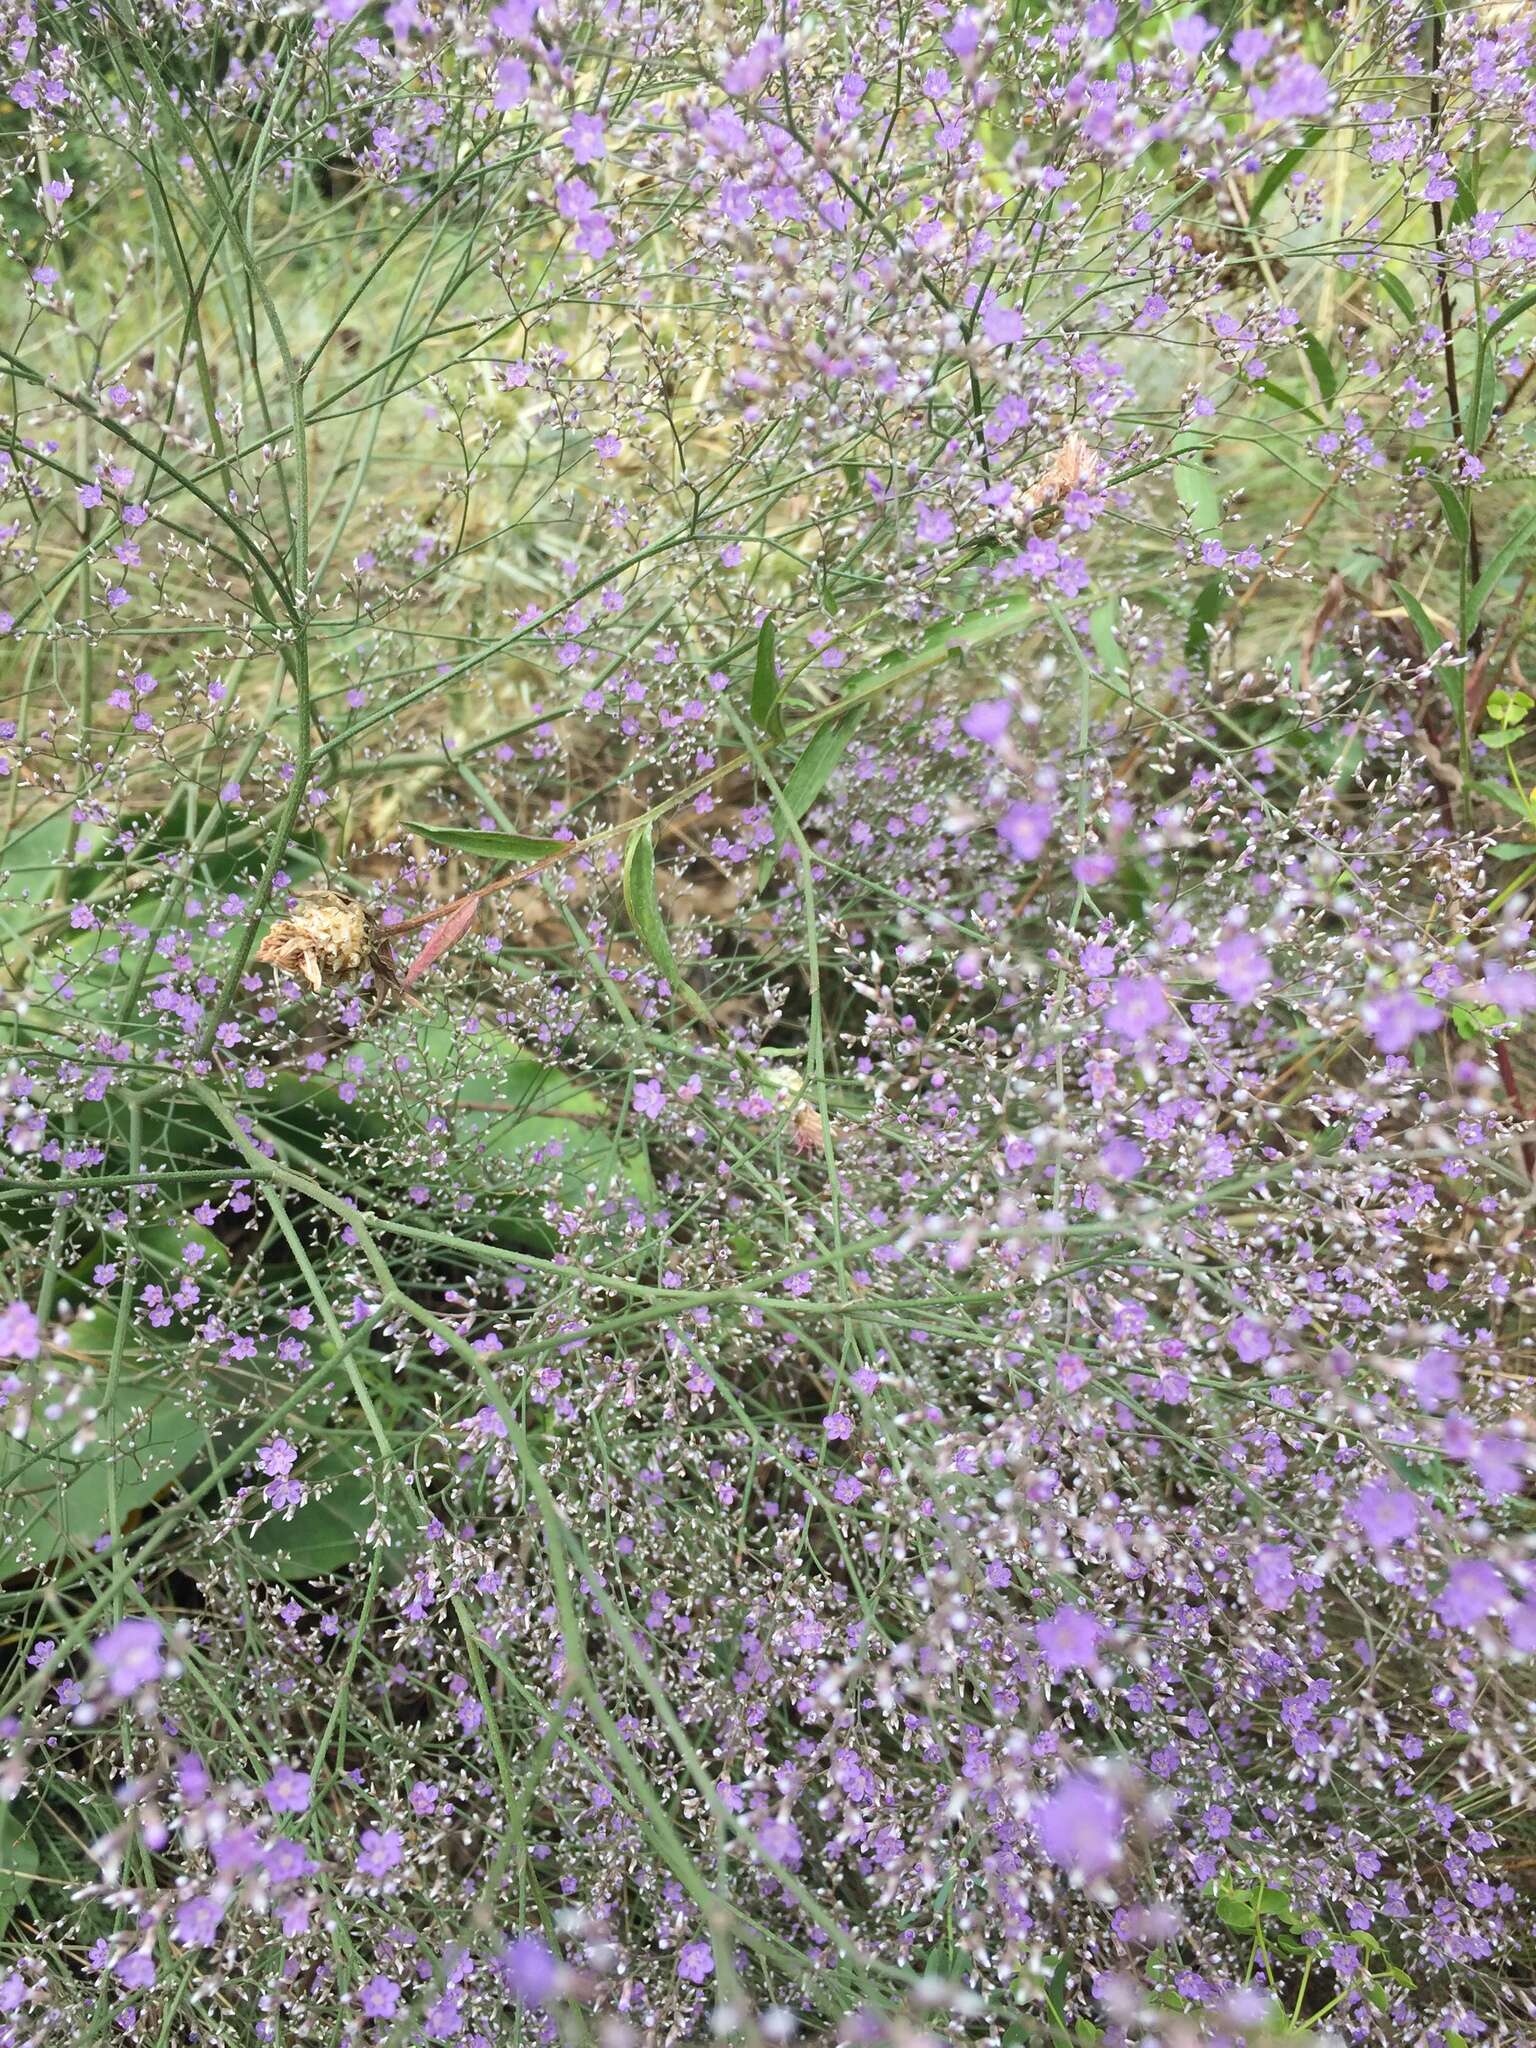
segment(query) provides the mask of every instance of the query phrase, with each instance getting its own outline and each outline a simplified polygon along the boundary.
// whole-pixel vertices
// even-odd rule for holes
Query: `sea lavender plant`
[[[1122,5],[746,7],[628,0],[1,0],[0,953],[0,2044],[656,2044],[1519,2044],[1536,2038],[1531,1379],[1536,832],[1531,765],[1536,76],[1530,15],[1500,0],[1264,13]]]

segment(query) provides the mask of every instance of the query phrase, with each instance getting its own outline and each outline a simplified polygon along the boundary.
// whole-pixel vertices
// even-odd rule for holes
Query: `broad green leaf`
[[[1451,226],[1459,226],[1471,220],[1477,210],[1478,166],[1474,157],[1462,167],[1456,169],[1454,173],[1457,190],[1450,218]]]
[[[1467,448],[1474,454],[1481,449],[1489,434],[1498,388],[1497,362],[1495,353],[1484,333],[1479,342],[1465,427]]]
[[[1302,414],[1315,421],[1320,421],[1320,415],[1308,400],[1273,378],[1260,379],[1259,389],[1289,409]]]
[[[110,1477],[115,1480],[118,1523],[148,1502],[204,1450],[207,1435],[182,1403],[157,1381],[139,1376],[137,1359],[133,1372],[123,1371],[109,1401],[106,1369],[71,1365],[54,1386],[37,1375],[6,1403],[4,1422],[28,1404],[31,1415],[23,1437],[0,1433],[0,1495],[6,1503],[0,1539],[0,1579],[86,1549],[109,1530]]]
[[[1106,603],[1096,607],[1090,616],[1089,625],[1092,642],[1100,663],[1106,674],[1116,678],[1124,678],[1127,673],[1127,663],[1115,630],[1115,606]]]
[[[399,1110],[418,1126],[431,1116],[451,1120],[453,1155],[461,1184],[478,1198],[469,1234],[487,1221],[503,1235],[528,1243],[546,1243],[547,1229],[504,1185],[509,1169],[520,1177],[534,1151],[546,1155],[535,1171],[540,1188],[551,1179],[567,1199],[579,1201],[590,1184],[605,1193],[622,1181],[644,1202],[655,1198],[646,1148],[634,1140],[618,1141],[605,1100],[554,1066],[532,1057],[502,1032],[484,1024],[471,1035],[442,1023],[428,1023],[364,1042],[353,1050],[367,1073],[368,1130],[388,1130],[391,1120],[379,1098],[382,1087],[396,1091]],[[360,1105],[339,1105],[343,1120],[357,1116]]]
[[[784,726],[780,701],[780,686],[776,661],[776,634],[773,618],[769,616],[763,620],[757,639],[754,673],[750,704],[752,717],[761,730],[776,738],[783,738]]]
[[[667,980],[672,993],[687,1003],[704,1021],[712,1021],[708,1007],[686,980],[676,959],[658,900],[653,846],[649,824],[640,823],[631,834],[623,858],[622,892],[629,919],[652,961]]]
[[[4,1931],[16,1909],[38,1873],[39,1858],[13,1807],[0,1803],[0,1934]]]
[[[512,863],[531,866],[578,850],[577,843],[499,831],[442,827],[409,820],[405,828],[448,850],[499,864]]]
[[[361,1555],[364,1537],[374,1519],[373,1490],[368,1481],[356,1475],[348,1461],[335,1453],[325,1453],[312,1464],[296,1467],[295,1476],[313,1489],[313,1495],[289,1516],[274,1515],[252,1533],[247,1542],[261,1570],[281,1580],[302,1580],[343,1569]]]

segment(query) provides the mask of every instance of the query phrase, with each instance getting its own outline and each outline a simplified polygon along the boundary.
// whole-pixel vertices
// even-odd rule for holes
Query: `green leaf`
[[[757,640],[753,683],[750,704],[752,717],[760,729],[777,739],[784,736],[784,726],[780,702],[780,686],[776,661],[776,633],[772,615],[763,620]]]
[[[677,961],[661,911],[657,891],[654,852],[649,824],[641,823],[631,834],[623,857],[622,888],[624,902],[630,921],[651,959],[667,981],[673,993],[685,1001],[703,1020],[712,1022],[708,1007],[685,979]]]
[[[477,1195],[476,1210],[497,1236],[547,1249],[550,1236],[540,1217],[506,1185],[509,1170],[522,1177],[535,1150],[546,1156],[537,1173],[542,1185],[553,1166],[555,1182],[574,1203],[590,1184],[605,1193],[619,1183],[627,1184],[643,1203],[655,1199],[646,1147],[633,1138],[620,1142],[604,1099],[554,1066],[531,1056],[505,1034],[483,1023],[472,1035],[445,1023],[426,1023],[378,1037],[353,1049],[369,1073],[375,1107],[358,1127],[371,1136],[390,1130],[393,1119],[377,1099],[382,1086],[394,1090],[400,1110],[418,1126],[430,1117],[446,1119],[459,1183]],[[329,1095],[344,1126],[359,1116],[358,1105],[342,1105]]]
[[[1047,2009],[1058,2027],[1065,2029],[1067,2022],[1065,2003],[1065,1994],[1071,1960],[1065,1953],[1056,1962],[1045,1991],[1045,2001]]]
[[[1408,320],[1417,321],[1417,311],[1410,293],[1400,278],[1391,270],[1383,270],[1373,275],[1372,282],[1379,287]]]
[[[1315,421],[1320,421],[1320,416],[1309,402],[1287,386],[1272,378],[1266,378],[1259,381],[1259,389],[1289,409],[1302,414]]]
[[[185,1406],[156,1381],[122,1372],[108,1401],[108,1375],[88,1369],[78,1375],[81,1397],[51,1416],[40,1388],[24,1438],[0,1434],[0,1495],[7,1505],[0,1545],[0,1578],[38,1567],[61,1556],[88,1549],[109,1527],[110,1480],[115,1480],[118,1522],[145,1505],[204,1450],[207,1435]],[[18,1414],[24,1395],[11,1397],[9,1412]]]
[[[1490,432],[1494,407],[1499,387],[1496,357],[1485,333],[1480,340],[1475,363],[1472,388],[1465,427],[1467,448],[1474,454],[1481,449]]]
[[[1494,844],[1489,850],[1491,858],[1503,862],[1536,858],[1536,845],[1505,842]]]
[[[1323,344],[1310,330],[1301,330],[1299,341],[1317,382],[1324,404],[1330,403],[1343,381],[1342,373],[1336,368]]]
[[[409,820],[405,828],[448,850],[492,862],[532,866],[578,849],[577,843],[499,831],[449,828]]]
[[[863,715],[860,707],[824,724],[813,734],[782,786],[783,806],[797,822],[805,816],[822,792],[855,735]]]
[[[1090,635],[1101,666],[1107,675],[1117,678],[1124,678],[1128,672],[1126,659],[1115,632],[1115,606],[1107,602],[1096,607],[1090,616]]]
[[[1536,288],[1523,294],[1507,307],[1488,325],[1484,343],[1490,343],[1524,313],[1536,305]]]
[[[1458,546],[1465,549],[1470,537],[1470,522],[1464,501],[1460,493],[1443,480],[1431,477],[1429,481],[1439,501],[1448,527]]]
[[[1432,658],[1446,645],[1448,636],[1438,631],[1433,625],[1419,599],[1398,582],[1393,582],[1392,588],[1414,627],[1426,655]]]
[[[1173,448],[1175,455],[1191,458],[1176,461],[1174,467],[1175,489],[1196,534],[1202,537],[1215,533],[1221,525],[1221,503],[1215,484],[1201,460],[1202,453],[1207,444],[1206,437],[1186,429],[1175,438]]]
[[[1184,645],[1185,658],[1205,673],[1209,669],[1211,631],[1220,618],[1225,600],[1224,586],[1221,577],[1212,576],[1202,584],[1191,609]]]
[[[1248,223],[1251,228],[1280,187],[1323,137],[1326,132],[1325,124],[1316,124],[1307,129],[1299,143],[1286,151],[1264,175],[1249,206]]]
[[[1494,594],[1499,584],[1536,531],[1536,507],[1527,511],[1488,565],[1468,596],[1468,632],[1476,626],[1489,600]]]
[[[841,701],[845,710],[850,712],[894,687],[942,663],[953,654],[962,654],[1020,631],[1037,617],[1039,608],[1037,599],[1027,595],[995,607],[983,607],[944,621],[922,633],[913,645],[894,648],[849,680]]]
[[[4,1930],[39,1871],[39,1858],[12,1806],[0,1804],[0,1933]]]
[[[1240,1897],[1222,1897],[1217,1900],[1215,1909],[1218,1917],[1226,1925],[1234,1930],[1243,1932],[1252,1931],[1257,1921],[1252,1901]]]
[[[374,1519],[373,1492],[369,1482],[355,1474],[349,1462],[337,1453],[325,1453],[310,1466],[299,1468],[294,1475],[316,1491],[288,1518],[273,1516],[252,1533],[247,1544],[265,1574],[286,1581],[301,1580],[337,1571],[354,1562],[362,1552],[364,1535]]]
[[[1457,169],[1454,174],[1457,190],[1450,218],[1451,226],[1459,226],[1470,220],[1477,210],[1478,167],[1474,159],[1469,161],[1467,169]]]

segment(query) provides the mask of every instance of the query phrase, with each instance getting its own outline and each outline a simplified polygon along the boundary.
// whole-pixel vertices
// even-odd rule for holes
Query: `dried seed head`
[[[1051,457],[1044,471],[1026,495],[1025,504],[1028,511],[1037,512],[1058,505],[1075,491],[1091,489],[1098,478],[1100,465],[1098,456],[1076,432],[1070,432]]]
[[[256,959],[280,973],[303,977],[315,991],[346,981],[375,963],[379,942],[376,922],[361,903],[335,891],[320,891],[299,900],[292,917],[275,922],[263,940]]]
[[[823,1147],[824,1125],[820,1111],[809,1102],[802,1101],[796,1108],[791,1119],[792,1142],[796,1151],[803,1154],[819,1153]]]

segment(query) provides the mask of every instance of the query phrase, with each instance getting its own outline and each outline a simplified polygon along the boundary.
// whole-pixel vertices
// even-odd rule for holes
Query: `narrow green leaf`
[[[708,1007],[686,980],[678,964],[661,911],[657,891],[654,852],[649,824],[641,823],[631,834],[623,857],[622,890],[627,915],[653,963],[665,977],[673,994],[687,1003],[703,1020],[712,1022]]]
[[[1285,407],[1315,420],[1319,417],[1314,407],[1297,393],[1273,378],[1260,379],[1259,389]]]
[[[1447,636],[1434,627],[1419,599],[1398,582],[1393,582],[1392,588],[1414,627],[1426,655],[1432,658],[1447,644]]]
[[[1465,169],[1458,169],[1454,172],[1457,191],[1450,218],[1451,226],[1459,226],[1470,220],[1477,210],[1478,167],[1474,158]]]
[[[1484,571],[1468,598],[1468,631],[1476,626],[1489,600],[1530,539],[1536,534],[1536,507],[1526,512]]]
[[[493,830],[477,830],[441,827],[407,820],[407,829],[450,851],[493,862],[532,865],[576,849],[573,843]]]
[[[1373,275],[1372,282],[1377,285],[1408,320],[1415,321],[1418,316],[1412,297],[1403,281],[1392,271],[1384,270]]]
[[[1489,342],[1495,339],[1517,319],[1536,304],[1536,288],[1523,294],[1507,307],[1489,325],[1484,339]]]
[[[780,701],[780,686],[776,662],[776,630],[771,615],[762,622],[757,641],[754,674],[750,705],[752,717],[760,729],[777,739],[784,736],[784,726]]]
[[[1285,152],[1265,174],[1261,180],[1249,208],[1248,224],[1251,228],[1280,187],[1317,144],[1326,131],[1324,125],[1316,124],[1307,129],[1299,143]]]
[[[782,786],[783,806],[797,822],[804,817],[820,795],[854,737],[863,715],[860,707],[821,726],[812,736]]]
[[[1459,492],[1441,479],[1431,478],[1430,482],[1440,504],[1448,527],[1458,547],[1466,548],[1470,536],[1470,524],[1465,504]]]
[[[1496,356],[1485,333],[1480,339],[1474,373],[1473,384],[1465,426],[1467,448],[1474,453],[1481,449],[1490,432],[1498,385]]]
[[[1330,402],[1340,387],[1343,376],[1333,363],[1326,348],[1314,333],[1304,329],[1300,336],[1300,345],[1312,370],[1325,404]]]

